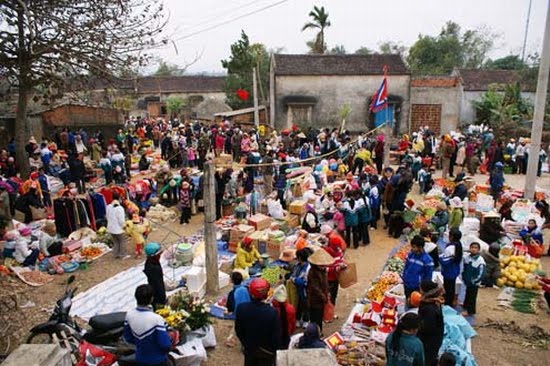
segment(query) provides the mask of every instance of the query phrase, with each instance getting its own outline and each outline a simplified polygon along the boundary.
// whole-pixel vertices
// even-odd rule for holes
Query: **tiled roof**
[[[421,87],[442,88],[450,88],[455,87],[458,83],[458,78],[453,76],[426,76],[424,77],[413,78],[411,81],[411,87]]]
[[[379,54],[365,55],[325,55],[303,54],[274,54],[275,75],[382,75],[384,65],[388,65],[388,75],[401,75],[410,73],[400,55]]]
[[[512,84],[521,81],[521,75],[515,70],[501,70],[479,69],[458,69],[458,74],[461,79],[465,91],[485,91],[489,89],[489,85],[494,84]]]
[[[86,86],[91,89],[96,90],[110,88],[132,90],[137,89],[137,93],[157,93],[161,92],[165,93],[169,92],[174,93],[180,92],[185,93],[190,93],[194,92],[198,93],[211,92],[223,92],[223,87],[225,80],[225,76],[184,75],[186,76],[170,76],[156,77],[154,76],[140,77],[134,80],[128,79],[119,79],[105,80],[97,79],[86,82]],[[72,87],[74,89],[79,87]]]

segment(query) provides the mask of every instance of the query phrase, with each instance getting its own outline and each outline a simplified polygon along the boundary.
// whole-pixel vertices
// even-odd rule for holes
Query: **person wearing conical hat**
[[[317,324],[322,332],[323,322],[323,312],[325,304],[329,302],[328,294],[329,290],[328,285],[328,281],[326,267],[330,266],[334,262],[334,258],[323,249],[319,249],[309,257],[310,268],[308,275],[307,297],[308,301],[310,316],[310,321]]]

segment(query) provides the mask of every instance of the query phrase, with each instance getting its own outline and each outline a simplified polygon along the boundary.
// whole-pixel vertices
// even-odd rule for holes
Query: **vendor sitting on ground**
[[[263,261],[256,247],[252,243],[253,239],[249,237],[245,237],[238,245],[234,264],[234,268],[237,269],[248,270],[249,274],[253,274],[257,271],[251,271],[252,267],[257,263],[262,266]]]
[[[62,243],[57,237],[56,227],[54,221],[48,220],[45,224],[42,229],[39,243],[40,247],[40,251],[47,257],[56,256],[62,254]]]
[[[19,233],[20,235],[16,242],[14,256],[17,262],[18,262],[23,266],[34,267],[39,256],[38,242],[35,241],[31,241],[31,237],[32,231],[30,227],[24,226],[19,229]]]
[[[437,210],[435,214],[430,221],[431,223],[434,227],[435,231],[439,232],[441,234],[444,232],[449,221],[449,213],[447,209],[447,204],[446,206],[445,202],[440,202],[437,206]]]
[[[524,242],[528,247],[528,254],[535,258],[540,258],[544,250],[543,245],[543,236],[542,232],[538,227],[536,222],[534,219],[530,219],[527,226],[520,231],[520,235]]]
[[[461,172],[457,174],[457,176],[455,180],[456,185],[451,195],[451,198],[455,197],[459,197],[461,201],[465,199],[468,193],[468,190],[464,182],[465,174]]]
[[[500,216],[497,214],[491,214],[491,213],[483,217],[480,225],[479,238],[486,243],[490,244],[498,241],[507,234],[500,223]]]

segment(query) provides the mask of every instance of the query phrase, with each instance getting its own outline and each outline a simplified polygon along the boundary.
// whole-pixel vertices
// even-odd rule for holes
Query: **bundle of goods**
[[[362,341],[360,342],[351,341],[346,342],[334,348],[339,366],[340,365],[357,366],[379,366],[386,364],[385,355],[385,350],[383,346],[373,341],[366,342]]]
[[[178,215],[175,211],[169,209],[161,204],[157,204],[149,209],[147,216],[149,219],[159,221],[161,222],[172,221],[176,219]]]
[[[522,200],[518,200],[513,204],[511,208],[512,212],[512,218],[518,223],[523,223],[525,226],[530,219],[534,219],[539,227],[544,224],[544,220],[537,211],[534,204],[528,200]]]
[[[540,260],[531,258],[531,257],[523,255],[513,255],[509,256],[501,256],[500,260],[501,272],[501,276],[497,281],[497,285],[503,287],[501,286],[515,287],[516,289],[539,290],[540,286],[537,281],[535,275],[540,269]]]
[[[395,272],[385,271],[379,276],[379,278],[374,281],[372,285],[369,289],[366,294],[367,299],[374,301],[380,301],[384,298],[385,292],[392,288],[395,285],[401,282],[401,276]]]
[[[515,289],[512,296],[512,301],[511,305],[513,309],[519,312],[528,314],[532,314],[536,313],[535,308],[537,300],[540,298],[540,294],[538,292],[532,291],[525,289]]]

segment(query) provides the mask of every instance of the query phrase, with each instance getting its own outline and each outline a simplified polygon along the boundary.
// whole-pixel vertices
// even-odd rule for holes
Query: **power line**
[[[219,27],[236,21],[274,7],[289,1],[290,0],[283,0],[276,2],[258,9],[244,14],[239,16],[219,23],[208,27],[198,31],[187,34],[172,41],[174,42],[183,40],[204,32],[215,29]]]
[[[246,3],[237,7],[215,13],[211,16],[208,17],[196,24],[192,24],[187,27],[182,23],[177,25],[174,31],[175,32],[183,25],[183,29],[188,31],[197,28],[206,24],[210,23],[215,20],[219,20],[220,17],[223,17],[236,12],[239,10],[261,2],[265,2],[267,0],[255,0]]]

